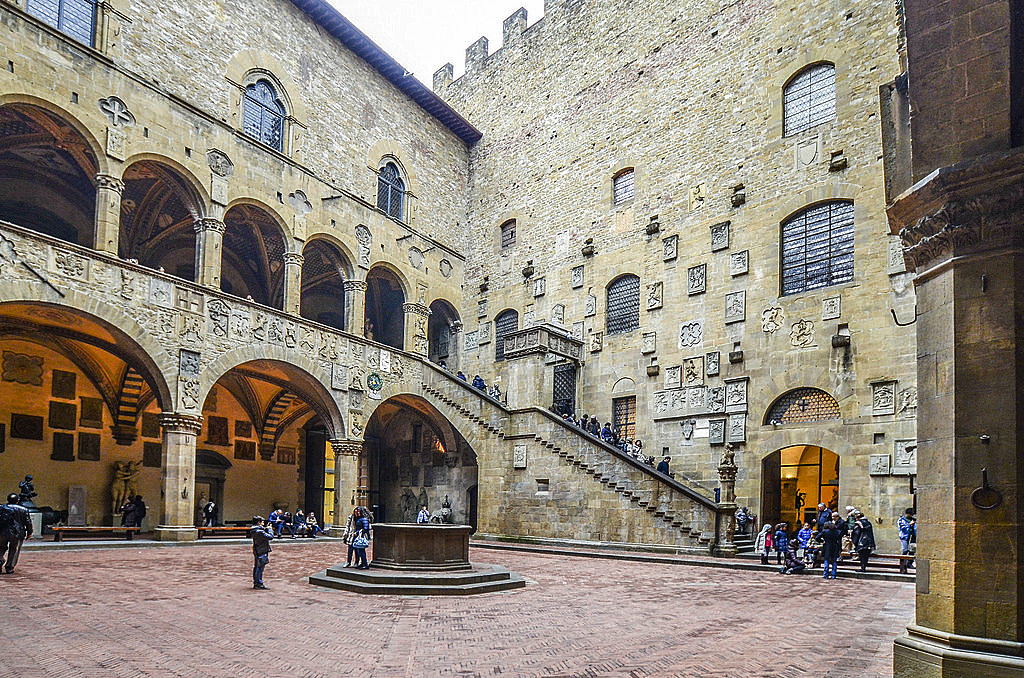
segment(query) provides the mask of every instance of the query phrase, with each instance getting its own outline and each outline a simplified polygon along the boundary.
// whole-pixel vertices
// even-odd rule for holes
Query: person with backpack
[[[272,550],[269,542],[275,538],[271,529],[267,527],[266,522],[261,516],[253,516],[250,533],[253,543],[252,549],[254,558],[253,576],[253,589],[265,590],[269,588],[263,584],[263,573],[266,566],[269,562],[269,554]]]
[[[789,536],[787,530],[787,523],[783,522],[779,523],[773,539],[773,543],[777,556],[777,565],[782,565],[784,560],[785,554],[789,546]]]
[[[10,575],[17,565],[24,540],[30,538],[33,533],[33,527],[29,511],[19,504],[19,494],[12,493],[7,496],[7,503],[0,506],[0,571]]]
[[[855,549],[858,555],[860,563],[860,571],[865,572],[871,552],[877,547],[873,535],[873,528],[870,522],[861,511],[854,512],[855,522],[851,532],[851,538]]]
[[[211,499],[202,507],[203,523],[203,527],[214,527],[216,524],[216,505]]]
[[[364,507],[357,507],[359,517],[355,522],[355,535],[352,544],[356,554],[356,569],[369,569],[366,552],[371,540],[369,513]]]
[[[837,562],[841,554],[843,533],[839,526],[843,520],[836,515],[835,520],[829,520],[820,527],[818,535],[822,543],[821,553],[824,564],[823,579],[835,579],[837,571]]]

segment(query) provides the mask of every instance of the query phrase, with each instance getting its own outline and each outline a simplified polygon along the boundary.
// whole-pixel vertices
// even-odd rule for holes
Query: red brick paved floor
[[[913,617],[913,584],[822,580],[817,575],[797,576],[472,549],[471,559],[508,566],[532,582],[518,591],[463,598],[372,597],[309,586],[306,576],[344,559],[344,545],[336,543],[283,544],[274,551],[265,576],[270,592],[250,589],[251,554],[244,545],[104,550],[76,550],[23,553],[17,573],[0,578],[0,677],[78,676],[424,676],[689,676],[712,677],[805,676],[839,678],[870,678],[891,674],[891,641]],[[843,638],[821,645],[822,628]]]

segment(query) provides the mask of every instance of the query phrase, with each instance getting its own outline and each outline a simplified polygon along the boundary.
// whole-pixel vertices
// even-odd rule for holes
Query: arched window
[[[635,173],[633,168],[629,168],[621,171],[613,177],[613,204],[618,205],[633,199],[635,194]]]
[[[848,282],[853,279],[854,257],[854,204],[849,201],[832,201],[818,204],[800,211],[782,223],[781,228],[781,294],[787,295]]]
[[[516,242],[516,228],[517,224],[515,219],[510,219],[502,224],[500,228],[501,245],[501,249],[505,249],[514,246]]]
[[[507,334],[514,332],[518,329],[518,323],[519,319],[517,311],[510,309],[504,311],[497,316],[495,320],[495,360],[500,361],[504,360],[504,341]]]
[[[404,218],[404,208],[405,185],[395,164],[388,161],[381,169],[378,176],[377,206],[391,217],[400,221]]]
[[[782,395],[771,405],[765,418],[765,424],[770,425],[817,422],[840,419],[841,415],[838,403],[829,393],[816,388],[802,387],[790,391]]]
[[[244,100],[243,123],[243,129],[244,133],[279,151],[283,151],[283,137],[285,109],[274,88],[267,80],[261,79],[246,88]]]
[[[795,75],[783,88],[783,136],[789,136],[836,118],[835,65],[830,63],[820,63],[806,67]]]
[[[639,325],[639,304],[640,298],[639,277],[631,274],[626,274],[615,279],[608,285],[607,292],[606,315],[606,330],[608,334],[624,333],[637,329]]]
[[[93,45],[96,0],[28,0],[26,7],[28,13],[34,16],[63,33],[89,46]]]

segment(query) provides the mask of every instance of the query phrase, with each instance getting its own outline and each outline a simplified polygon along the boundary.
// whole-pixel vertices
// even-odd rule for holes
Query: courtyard
[[[251,550],[247,543],[167,547],[26,551],[15,574],[2,577],[0,644],[4,648],[0,676],[36,677],[85,676],[677,676],[726,677],[797,676],[866,678],[891,674],[892,641],[913,618],[913,584],[855,580],[822,581],[819,575],[785,576],[769,573],[472,549],[471,560],[499,564],[521,573],[530,583],[518,591],[462,598],[372,597],[313,587],[306,582],[307,575],[344,560],[346,547],[338,542],[296,543],[289,541],[276,546],[265,576],[270,591],[251,590]]]

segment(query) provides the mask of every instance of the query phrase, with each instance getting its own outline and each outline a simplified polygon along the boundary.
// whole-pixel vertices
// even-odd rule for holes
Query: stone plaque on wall
[[[77,375],[73,372],[69,372],[55,369],[52,373],[51,394],[53,398],[68,399],[76,399],[76,387]]]
[[[13,438],[43,441],[43,426],[44,422],[43,417],[40,416],[11,413],[11,422],[10,437]]]
[[[571,268],[571,288],[576,289],[582,287],[584,283],[584,266],[581,265]]]
[[[721,445],[725,443],[726,419],[710,419],[708,432],[709,440],[709,444],[714,445]]]
[[[647,284],[646,289],[646,310],[649,311],[662,308],[663,304],[663,283],[660,281]]]
[[[69,433],[55,432],[53,435],[53,444],[52,448],[51,459],[59,461],[74,461],[75,457],[74,442],[74,435]]]
[[[730,380],[726,380],[726,411],[731,413],[747,411],[747,403],[748,381],[746,377]]]
[[[739,252],[735,252],[730,255],[730,275],[735,277],[736,276],[743,275],[747,273],[749,269],[749,250],[744,250]]]
[[[470,332],[465,332],[465,350],[468,352],[477,351],[479,348],[477,331],[472,331]]]
[[[147,438],[161,438],[159,418],[159,414],[154,412],[143,412],[141,415],[141,436]]]
[[[644,354],[652,353],[656,351],[656,332],[647,332],[642,334],[641,352]]]
[[[872,454],[869,458],[869,475],[890,475],[890,454]]]
[[[683,360],[683,380],[686,385],[695,385],[703,383],[704,379],[704,371],[703,356],[688,358]]]
[[[478,326],[477,335],[477,340],[478,346],[482,346],[491,342],[491,325],[490,321],[481,321]]]
[[[670,366],[666,368],[665,372],[664,387],[667,389],[677,388],[681,386],[682,380],[682,367],[678,365],[676,366]]]
[[[667,262],[676,259],[678,254],[678,235],[672,235],[663,239],[663,260]]]
[[[878,382],[871,384],[872,388],[872,415],[891,415],[895,413],[895,390],[896,382]]]
[[[234,458],[244,460],[255,460],[256,456],[256,445],[255,441],[235,440],[234,445]]]
[[[706,286],[706,263],[689,268],[687,274],[687,295],[695,295],[705,292]]]
[[[534,279],[533,288],[533,296],[538,297],[543,296],[546,292],[546,281],[544,277]]]
[[[746,415],[741,413],[739,414],[731,414],[728,418],[728,423],[727,440],[731,443],[745,442],[746,433],[745,426]]]
[[[912,439],[894,440],[894,445],[893,462],[891,471],[893,475],[916,475],[917,471],[917,441]]]
[[[841,298],[839,296],[822,299],[822,314],[821,319],[824,321],[838,319],[841,314]]]
[[[74,404],[55,401],[50,401],[49,408],[48,424],[51,429],[75,430],[77,422],[77,406]]]
[[[720,352],[715,351],[706,353],[705,358],[705,372],[707,376],[718,376],[720,369]]]
[[[513,455],[513,469],[523,469],[527,468],[527,446],[524,444],[514,446]]]
[[[296,448],[281,446],[277,448],[277,463],[281,464],[294,465],[296,461]]]
[[[100,461],[101,437],[99,433],[78,432],[78,459],[85,460]]]
[[[680,323],[678,348],[683,349],[698,346],[703,342],[703,321],[695,320],[693,321],[684,321]]]
[[[245,438],[251,438],[253,430],[252,423],[246,420],[236,420],[234,428],[234,433],[236,437]]]
[[[209,416],[207,419],[207,434],[206,443],[219,446],[227,446],[229,442],[228,419],[223,417],[215,416]]]
[[[42,386],[43,362],[43,357],[7,351],[3,351],[2,360],[2,380],[37,386]]]
[[[80,397],[80,406],[79,423],[81,427],[90,428],[103,428],[103,402],[101,398]]]
[[[143,467],[161,468],[162,463],[162,444],[158,442],[150,442],[148,441],[143,443]]]
[[[725,296],[725,314],[724,319],[727,324],[745,320],[745,291],[738,291],[730,293]]]
[[[347,391],[349,382],[348,373],[348,366],[332,363],[331,366],[331,386],[332,390]]]
[[[710,227],[711,233],[711,252],[729,248],[730,240],[730,222],[726,221],[714,225]]]

